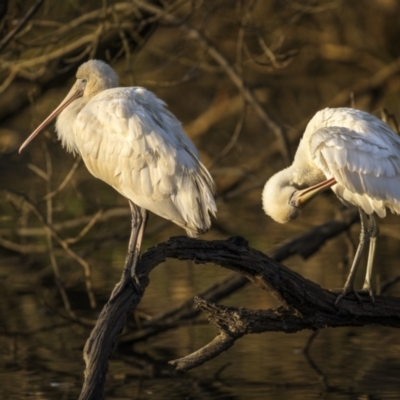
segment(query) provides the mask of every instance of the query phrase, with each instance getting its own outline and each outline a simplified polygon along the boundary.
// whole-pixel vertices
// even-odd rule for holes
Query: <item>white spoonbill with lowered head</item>
[[[129,267],[131,276],[138,280],[135,269],[139,254],[148,210],[184,228],[189,236],[195,237],[208,231],[211,225],[210,214],[215,216],[217,210],[215,202],[215,185],[211,176],[199,159],[198,151],[182,129],[180,122],[165,107],[165,103],[156,97],[152,92],[140,87],[118,87],[119,82],[117,74],[107,63],[97,60],[90,60],[80,66],[76,74],[77,80],[63,101],[39,126],[20,147],[20,153],[34,137],[57,116],[56,130],[63,145],[68,151],[80,154],[88,170],[96,177],[104,181],[129,200],[132,214],[132,230],[125,269]]]
[[[376,241],[379,232],[374,213],[382,218],[386,216],[386,208],[397,214],[400,214],[400,137],[385,123],[369,113],[349,108],[327,108],[318,112],[310,121],[301,140],[291,166],[277,173],[268,180],[263,190],[262,201],[265,212],[277,222],[286,223],[298,217],[306,204],[317,195],[330,187],[340,200],[347,206],[354,205],[359,208],[361,225],[360,242],[342,293],[338,297],[335,303],[352,291],[359,299],[354,287],[355,278],[365,244],[369,242],[369,252],[365,279],[362,291],[369,293],[372,302],[371,277]]]

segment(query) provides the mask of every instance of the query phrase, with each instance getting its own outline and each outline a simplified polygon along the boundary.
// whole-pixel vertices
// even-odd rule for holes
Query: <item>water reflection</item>
[[[165,362],[185,355],[199,348],[213,338],[216,330],[204,320],[194,325],[182,326],[131,346],[122,346],[111,361],[107,386],[107,398],[140,398],[257,399],[261,398],[282,399],[310,399],[323,397],[329,399],[372,398],[396,398],[400,390],[400,340],[396,329],[368,326],[363,328],[327,329],[320,332],[310,348],[311,364],[302,352],[310,333],[305,331],[294,334],[273,333],[247,336],[237,342],[234,347],[216,359],[189,373],[179,374],[171,369]],[[3,322],[1,345],[0,398],[15,399],[30,397],[52,399],[75,399],[79,395],[83,372],[82,348],[91,328],[67,321],[61,314],[62,308],[54,308],[54,290],[41,286],[34,280],[35,268],[21,264],[18,258],[2,259],[0,267],[2,301],[0,305],[0,316]],[[192,297],[195,293],[231,273],[215,266],[201,266],[169,261],[151,274],[151,283],[139,308],[140,313],[153,315]],[[326,286],[341,285],[345,274],[338,266],[340,258],[336,249],[337,244],[334,240],[319,254],[306,261],[294,257],[289,263],[293,269]],[[276,301],[255,287],[247,285],[244,289],[225,300],[223,304],[262,308],[276,306]],[[121,257],[113,255],[111,268],[99,268],[95,276],[103,275],[101,280],[110,291],[120,272]],[[387,257],[391,239],[385,239],[376,259],[385,260],[385,268],[378,270],[383,277],[392,272],[395,260]],[[73,304],[78,304],[83,292],[76,289],[69,291]],[[123,244],[113,250],[123,255]],[[322,272],[317,265],[327,265]]]

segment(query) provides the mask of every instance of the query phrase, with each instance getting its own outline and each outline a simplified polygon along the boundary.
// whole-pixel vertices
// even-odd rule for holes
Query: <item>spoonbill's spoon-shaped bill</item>
[[[20,154],[26,146],[48,125],[70,104],[75,100],[83,95],[84,88],[85,86],[85,82],[80,82],[80,87],[75,90],[71,93],[69,93],[66,97],[54,111],[40,124],[22,144],[19,149]]]
[[[288,202],[293,206],[302,209],[313,199],[317,196],[324,191],[328,189],[336,183],[335,178],[331,178],[315,185],[302,190],[298,190],[293,192],[292,196]]]

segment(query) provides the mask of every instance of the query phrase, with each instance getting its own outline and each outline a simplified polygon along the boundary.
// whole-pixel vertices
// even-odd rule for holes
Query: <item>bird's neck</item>
[[[323,172],[317,167],[312,159],[309,148],[308,143],[309,138],[305,134],[300,143],[297,150],[292,164],[285,173],[290,184],[294,186],[298,189],[303,189],[314,185],[325,180],[327,178]]]
[[[65,147],[67,151],[74,153],[79,153],[79,149],[77,145],[77,142],[75,126],[75,122],[79,113],[87,103],[89,99],[84,97],[81,97],[72,102],[72,103],[61,112],[57,119],[56,125],[56,129],[58,136],[59,140],[61,140],[63,147]]]

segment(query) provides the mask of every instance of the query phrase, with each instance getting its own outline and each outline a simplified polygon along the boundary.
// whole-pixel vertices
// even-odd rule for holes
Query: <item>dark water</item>
[[[195,351],[213,338],[217,330],[203,319],[193,325],[182,326],[136,344],[120,348],[111,361],[106,386],[107,399],[317,399],[397,399],[400,395],[400,338],[398,330],[376,326],[357,328],[325,329],[316,336],[307,355],[303,350],[312,332],[305,331],[294,334],[272,333],[247,336],[237,341],[235,345],[217,358],[190,372],[178,374],[168,367],[167,362]],[[76,399],[80,392],[83,371],[82,348],[90,332],[90,327],[75,323],[66,318],[46,257],[21,257],[5,252],[0,263],[0,317],[2,321],[0,340],[0,399]],[[199,267],[188,263],[170,261],[155,269],[150,276],[151,281],[138,310],[141,316],[155,315],[194,296],[199,291],[227,276],[230,272],[211,265]],[[343,235],[325,245],[319,253],[306,261],[297,256],[287,260],[286,265],[325,287],[341,287],[348,271],[343,265],[344,255],[347,251],[347,243]],[[121,240],[96,250],[87,257],[94,266],[93,281],[98,302],[105,302],[119,276],[124,257],[125,241]],[[247,217],[246,234],[252,245],[265,251],[288,236],[287,228],[260,219],[262,214],[251,206],[241,218]],[[396,229],[398,222],[395,217],[388,217],[382,225],[383,235],[380,239],[375,272],[376,281],[383,281],[397,274],[397,241],[384,233]],[[82,282],[82,271],[61,257],[62,271],[73,308],[80,315],[94,319],[97,314],[89,309]],[[279,305],[274,298],[254,287],[249,285],[221,302],[225,304],[253,308],[270,308]],[[307,215],[290,227],[290,235],[300,232],[328,217],[330,210],[321,210],[336,201],[329,197],[316,203],[315,210],[319,214]],[[164,235],[181,233],[168,225],[165,231],[156,236],[156,240],[162,240]],[[124,218],[115,224],[118,231],[126,234],[128,223]],[[256,190],[248,195],[249,203],[259,195]],[[354,240],[358,234],[358,225],[351,230]],[[219,232],[212,232],[207,237],[220,237]],[[398,290],[394,287],[389,294],[398,295]],[[146,246],[153,245],[151,238],[147,238]],[[154,218],[149,227],[161,221]],[[227,209],[238,207],[232,202]]]

